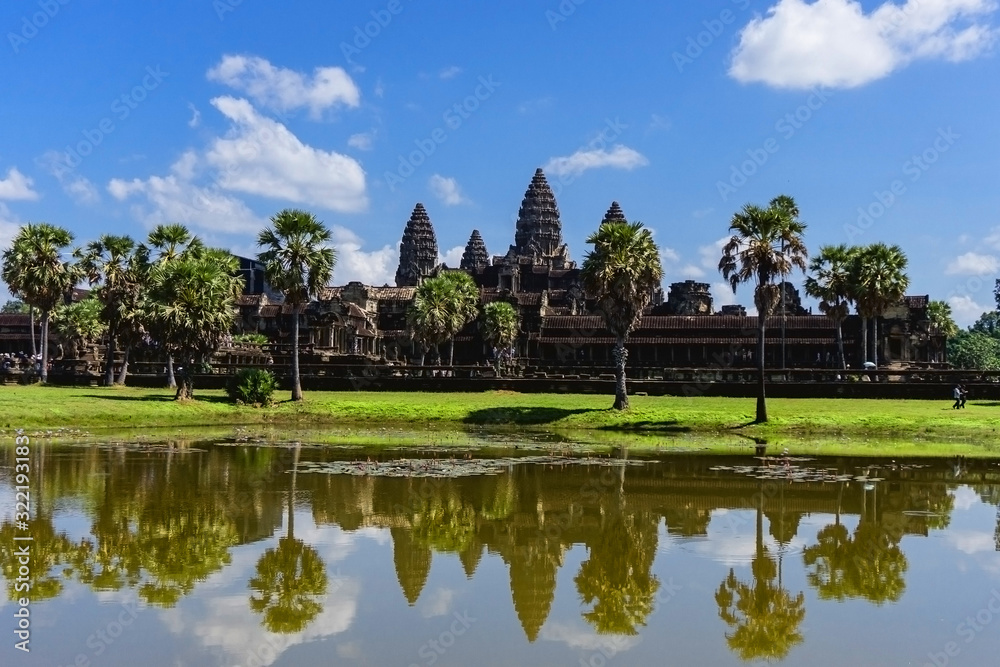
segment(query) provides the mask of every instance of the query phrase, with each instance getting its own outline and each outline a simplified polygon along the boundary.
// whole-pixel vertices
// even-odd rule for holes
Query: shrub
[[[264,345],[270,342],[266,335],[258,333],[249,333],[245,334],[239,334],[232,337],[233,343],[240,344],[245,344]]]
[[[239,371],[230,381],[227,387],[227,392],[230,398],[236,402],[250,405],[261,406],[269,405],[272,401],[272,396],[277,387],[277,380],[271,372],[262,369],[244,368]]]

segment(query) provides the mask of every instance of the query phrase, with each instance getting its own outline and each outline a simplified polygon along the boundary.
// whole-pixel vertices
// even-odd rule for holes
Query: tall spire
[[[618,202],[617,201],[613,201],[604,218],[601,224],[612,222],[628,222]]]
[[[526,192],[519,211],[515,234],[514,254],[521,257],[531,257],[536,263],[549,265],[555,268],[569,268],[568,250],[562,242],[560,216],[554,195],[541,168],[538,168]]]
[[[429,217],[422,203],[417,203],[405,228],[400,246],[400,253],[399,264],[396,274],[395,281],[398,287],[418,285],[424,277],[428,276],[438,264],[438,248],[434,231]]]
[[[479,230],[473,230],[462,257],[460,268],[464,270],[476,270],[488,266],[489,262],[489,256],[484,242]]]

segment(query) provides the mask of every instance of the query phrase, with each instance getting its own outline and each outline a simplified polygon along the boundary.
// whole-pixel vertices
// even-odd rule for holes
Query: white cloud
[[[354,134],[349,137],[347,142],[348,146],[355,148],[359,150],[367,151],[372,150],[375,133],[374,131],[371,132]]]
[[[675,250],[665,246],[660,248],[661,261],[665,263],[678,263],[680,260],[680,254]]]
[[[334,272],[333,283],[342,285],[355,280],[367,285],[379,286],[385,284],[394,284],[395,273],[398,263],[398,248],[387,245],[380,249],[372,251],[361,250],[365,242],[351,230],[334,225],[331,229],[333,244],[337,252],[337,262]]]
[[[136,204],[132,208],[133,215],[149,226],[177,222],[208,231],[227,234],[255,234],[267,224],[266,220],[257,216],[240,200],[223,193],[215,186],[198,186],[192,180],[198,167],[198,159],[194,151],[188,151],[171,166],[171,174],[127,181],[122,179],[111,179],[107,188],[112,197],[120,201],[124,201],[134,197],[143,197],[147,205]]]
[[[0,251],[10,247],[10,245],[21,226],[21,222],[14,216],[6,205],[0,202]]]
[[[568,157],[558,157],[550,159],[544,169],[548,173],[558,176],[578,176],[588,170],[607,167],[619,169],[629,170],[648,165],[649,161],[639,152],[618,143],[609,151],[604,149],[580,150]]]
[[[314,148],[304,144],[282,124],[258,114],[248,101],[229,97],[221,97],[211,100],[212,104],[234,124],[225,138],[216,138],[205,155],[206,162],[218,170],[217,184],[224,189],[323,207],[338,212],[355,212],[364,210],[368,203],[365,191],[365,172],[357,161],[347,156]]]
[[[700,267],[694,264],[687,264],[675,272],[687,278],[702,278],[706,276],[706,272]]]
[[[360,91],[345,70],[339,67],[317,67],[311,77],[289,69],[276,67],[263,58],[237,55],[225,55],[219,64],[208,71],[207,75],[209,80],[225,84],[248,95],[261,106],[280,112],[286,112],[301,108],[308,108],[313,118],[319,118],[324,110],[339,106],[358,107],[360,103]]]
[[[433,618],[447,615],[451,609],[456,593],[454,589],[440,588],[424,596],[425,601],[420,604],[420,613],[423,618]]]
[[[192,117],[188,122],[188,126],[192,128],[197,128],[200,124],[201,114],[197,107],[192,103],[188,103],[188,108],[192,113]]]
[[[460,266],[462,257],[464,253],[465,247],[463,246],[457,246],[442,253],[439,252],[438,262],[445,264],[450,268],[456,268]]]
[[[654,113],[651,116],[647,128],[647,132],[664,131],[668,131],[672,126],[672,122],[669,117]]]
[[[969,252],[957,257],[949,263],[945,270],[945,275],[984,275],[997,273],[1000,268],[1000,262],[995,256],[976,253],[974,252]]]
[[[992,305],[988,306],[978,304],[971,296],[957,295],[948,298],[947,301],[951,307],[954,321],[961,327],[966,327],[972,325],[984,313],[994,309]]]
[[[711,284],[711,291],[713,299],[713,307],[718,310],[725,305],[733,305],[739,303],[736,294],[732,291],[731,286],[727,283],[719,281]],[[751,307],[748,307],[748,314],[753,306],[751,302]],[[752,297],[750,300],[752,302]]]
[[[953,530],[948,531],[948,540],[955,549],[969,555],[980,553],[993,553],[995,549],[995,540],[993,534],[981,531]]]
[[[33,188],[33,179],[24,175],[15,166],[8,169],[6,178],[0,180],[0,200],[37,200],[40,196]]]
[[[561,642],[571,649],[587,651],[600,651],[607,655],[613,655],[631,649],[641,641],[639,637],[613,634],[599,634],[591,628],[580,627],[572,624],[553,621],[545,624],[540,633],[541,638],[548,641]]]
[[[698,250],[700,258],[700,263],[703,268],[709,271],[718,272],[718,268],[719,262],[722,256],[722,249],[730,240],[731,236],[725,236],[708,245],[700,246]]]
[[[780,0],[762,17],[756,17],[741,31],[739,43],[733,52],[729,75],[743,83],[758,82],[780,88],[808,88],[816,86],[852,88],[880,79],[918,59],[941,59],[954,62],[972,59],[987,51],[995,41],[998,32],[988,22],[988,18],[997,8],[996,0],[908,0],[902,5],[886,2],[867,15],[857,0]]]
[[[77,204],[86,205],[97,204],[100,200],[100,196],[97,188],[89,179],[78,175],[71,179],[63,182],[63,189]]]
[[[466,198],[462,194],[455,178],[445,177],[435,173],[430,179],[429,184],[431,191],[441,202],[448,206],[453,206],[468,203]]]
[[[439,73],[439,77],[443,80],[451,79],[457,76],[463,71],[461,67],[455,66],[451,66],[444,69]]]

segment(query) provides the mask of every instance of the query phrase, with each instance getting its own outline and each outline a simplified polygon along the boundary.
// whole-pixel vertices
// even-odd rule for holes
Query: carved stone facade
[[[418,286],[422,280],[430,275],[438,264],[438,246],[431,221],[422,203],[417,203],[405,228],[400,246],[400,259],[395,278],[397,287]]]
[[[709,315],[713,313],[711,292],[709,284],[696,282],[692,280],[671,284],[666,305],[666,314],[673,315]]]

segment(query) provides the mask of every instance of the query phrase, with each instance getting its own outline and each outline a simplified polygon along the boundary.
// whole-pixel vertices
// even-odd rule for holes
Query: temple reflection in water
[[[653,569],[654,560],[671,558],[671,548],[706,541],[711,530],[744,529],[755,537],[748,568],[737,568],[707,587],[718,608],[718,628],[733,653],[744,659],[781,659],[801,641],[806,610],[803,587],[789,587],[787,573],[793,567],[820,600],[862,600],[877,606],[894,603],[905,593],[908,562],[900,541],[949,526],[956,486],[967,485],[989,504],[1000,500],[1000,468],[986,462],[883,462],[834,459],[775,464],[766,480],[740,467],[756,463],[752,457],[673,456],[651,463],[625,465],[606,458],[598,465],[512,465],[503,474],[453,478],[395,478],[288,472],[300,461],[321,462],[348,455],[321,449],[176,444],[171,450],[97,447],[37,451],[31,527],[35,562],[31,582],[34,601],[58,598],[67,582],[76,581],[98,591],[133,589],[146,604],[169,609],[211,575],[230,566],[232,549],[280,536],[276,544],[261,552],[246,591],[247,604],[268,632],[299,633],[322,613],[322,601],[331,584],[322,555],[296,532],[295,515],[311,514],[315,526],[336,526],[348,532],[370,529],[388,532],[400,595],[409,606],[419,602],[436,558],[473,580],[486,559],[500,559],[508,571],[511,606],[528,641],[535,642],[551,613],[559,575],[572,548],[583,546],[586,555],[571,574],[582,617],[598,634],[634,636],[646,625],[664,581]],[[9,520],[0,527],[0,557],[9,600],[15,596],[16,563],[10,549],[14,527]],[[57,516],[69,507],[82,512],[90,523],[84,536],[60,529]],[[803,519],[813,515],[829,520],[807,543],[798,537]],[[825,482],[798,475],[800,470],[823,471]],[[10,468],[0,470],[0,482],[10,483]]]

